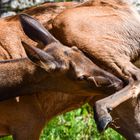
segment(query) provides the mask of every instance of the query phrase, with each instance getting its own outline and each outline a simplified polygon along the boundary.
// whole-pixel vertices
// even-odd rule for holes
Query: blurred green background
[[[95,123],[93,119],[93,111],[91,107],[87,104],[78,109],[67,113],[57,117],[52,120],[44,129],[40,138],[40,140],[124,140],[124,138],[116,132],[113,130],[109,128],[102,134],[99,134],[96,127]],[[0,16],[3,17],[16,14],[16,12],[20,11],[28,7],[30,7],[44,2],[47,0],[0,0]],[[138,0],[131,0],[132,3],[134,3],[138,11],[139,11],[139,7],[140,3]],[[12,137],[6,137],[4,138],[0,138],[0,140],[12,140]],[[59,0],[54,0],[56,1],[61,1]]]

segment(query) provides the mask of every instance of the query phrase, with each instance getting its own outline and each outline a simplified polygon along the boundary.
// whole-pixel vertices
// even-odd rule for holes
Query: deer
[[[45,48],[42,50],[38,48],[33,47],[23,42],[23,45],[27,54],[28,58],[24,58],[9,60],[1,61],[0,78],[1,83],[0,86],[0,100],[2,101],[13,97],[27,95],[35,94],[39,93],[38,95],[40,98],[40,93],[45,93],[47,97],[52,96],[52,103],[55,99],[53,93],[57,94],[61,96],[61,93],[70,94],[71,96],[74,94],[78,95],[83,96],[82,100],[86,100],[88,95],[93,95],[92,87],[96,90],[96,84],[100,85],[104,89],[115,90],[119,90],[122,86],[122,81],[118,78],[111,74],[101,69],[93,63],[89,58],[85,57],[83,53],[75,47],[70,48],[63,45],[46,30],[38,21],[27,15],[21,13],[20,19],[23,29],[28,36],[32,39],[37,40],[45,45]],[[22,126],[14,125],[14,127],[10,128],[14,139],[22,140],[23,139],[36,139],[35,135],[33,137],[30,130],[30,135],[24,134],[27,130],[23,131],[22,135],[17,133],[21,133],[21,129],[26,128],[22,123]],[[12,104],[18,107],[18,105],[23,107],[22,104],[27,104],[19,98],[17,105],[12,99]],[[91,83],[91,87],[86,84],[88,81]],[[22,113],[16,116],[21,116],[24,112],[21,108]],[[2,117],[5,116],[2,110]],[[27,121],[25,117],[22,121]],[[19,129],[14,131],[15,127]],[[1,122],[4,122],[3,118]],[[29,111],[26,115],[28,116]],[[17,121],[18,117],[15,118]],[[35,113],[40,113],[39,111]],[[27,128],[32,130],[32,128]],[[11,116],[11,120],[13,119]],[[39,136],[39,134],[36,135]]]
[[[13,19],[9,18],[3,19],[2,20],[0,23],[2,27],[4,26],[7,28],[5,29],[1,28],[1,34],[0,39],[2,40],[1,43],[1,52],[0,59],[2,60],[9,59],[13,59],[22,58],[26,57],[26,54],[22,46],[21,40],[24,41],[24,40],[28,40],[28,42],[31,42],[31,40],[27,39],[27,38],[23,33],[21,28],[18,22],[17,21],[17,16],[13,16],[15,17]],[[56,12],[52,12],[46,15],[46,14],[48,10],[42,10],[43,12],[45,11],[46,18],[47,16],[51,17],[51,20],[56,14]],[[41,8],[37,8],[36,12],[33,8],[33,10],[28,10],[28,12],[25,11],[25,13],[35,13],[41,9],[45,9],[44,6],[41,6]],[[7,32],[4,31],[7,30],[8,30],[8,33],[11,34],[14,39],[7,37]],[[50,6],[49,8],[56,7],[54,8],[58,7],[50,3],[49,7]],[[38,17],[37,19],[42,19],[44,20],[45,16],[44,18],[42,14],[41,18]],[[57,8],[56,11],[61,11],[61,8]],[[46,22],[45,20],[45,23],[48,22],[49,18],[48,17]],[[13,95],[8,94],[8,97]],[[9,23],[10,21],[10,26],[8,25]],[[3,96],[0,97],[2,98],[1,101],[3,98]],[[4,96],[6,96],[5,94]],[[32,12],[33,11],[35,12]]]
[[[71,48],[63,45],[46,30],[38,21],[31,17],[21,13],[20,18],[23,29],[28,36],[35,41],[37,40],[45,45],[44,51],[38,48],[33,47],[24,42],[22,42],[28,56],[35,64],[42,68],[46,70],[46,77],[43,72],[42,72],[36,68],[33,68],[33,66],[25,61],[24,60],[25,58],[1,61],[1,76],[0,74],[1,81],[0,96],[0,100],[2,101],[8,98],[15,97],[19,95],[24,95],[24,93],[28,92],[41,91],[41,87],[44,91],[45,86],[48,91],[50,90],[55,91],[72,93],[76,92],[78,95],[78,92],[81,93],[80,88],[86,89],[86,86],[81,86],[78,90],[78,86],[74,82],[70,83],[65,80],[69,77],[74,80],[78,79],[82,81],[89,82],[95,86],[98,84],[101,88],[104,87],[116,90],[122,89],[122,81],[118,78],[111,74],[101,69],[89,59],[80,51],[75,46]],[[10,66],[13,65],[13,70],[9,71]],[[49,82],[43,81],[45,76]],[[7,65],[7,61],[12,63],[10,64]],[[73,87],[72,90],[76,90],[71,92],[71,86]],[[30,66],[26,68],[26,64]],[[32,77],[36,77],[37,81]],[[75,84],[75,89],[72,85]],[[14,62],[16,62],[16,66],[15,67]],[[63,73],[65,78],[63,80]],[[67,86],[64,86],[66,82]],[[8,70],[9,73],[7,77]],[[35,86],[35,90],[34,88],[33,84]],[[15,75],[15,78],[12,76]],[[45,85],[42,83],[46,83]],[[53,72],[53,74],[50,73]]]
[[[104,131],[107,126],[111,123],[112,119],[111,115],[108,113],[116,107],[125,101],[131,98],[138,97],[140,90],[140,69],[132,63],[139,59],[140,45],[139,47],[140,37],[139,31],[140,27],[140,18],[138,14],[126,1],[122,0],[90,0],[69,9],[64,10],[63,12],[57,15],[54,19],[52,23],[53,29],[52,27],[51,31],[56,38],[61,41],[64,45],[71,46],[75,45],[89,57],[90,57],[92,61],[102,68],[110,72],[122,80],[126,85],[123,89],[103,99],[96,102],[94,108],[95,119],[98,127],[99,131]]]
[[[47,122],[55,116],[67,111],[74,109],[79,107],[86,102],[89,102],[92,106],[95,101],[95,96],[85,96],[81,96],[73,95],[62,93],[56,94],[58,93],[53,92],[54,98],[45,93],[33,94],[20,97],[20,102],[16,102],[15,98],[0,102],[1,106],[0,112],[1,116],[0,117],[1,122],[0,125],[0,131],[1,135],[7,135],[12,134],[15,139],[25,139],[33,137],[32,139],[38,139],[40,133],[47,120]],[[118,117],[119,119],[116,123],[121,127],[119,128],[114,127],[117,131],[124,135],[127,138],[132,140],[134,139],[139,140],[140,136],[139,135],[140,130],[139,125],[139,110],[138,103],[134,104],[135,99],[130,99],[130,100],[122,104],[115,109],[111,112],[114,118]],[[14,16],[6,18],[0,20],[0,25],[6,25],[4,31],[1,27],[1,33],[6,34],[7,32],[7,40],[1,39],[1,46],[7,47],[8,51],[8,45],[15,47],[21,46],[20,50],[21,49],[24,50],[20,40],[24,40],[30,44],[34,46],[34,41],[33,43],[23,34],[18,20],[18,16]],[[61,5],[65,7],[62,2],[57,4],[46,4],[39,7],[35,8],[28,9],[25,13],[31,14],[35,14],[34,17],[35,17],[48,28],[48,24],[49,20],[48,21],[49,10],[47,10],[48,5],[51,5],[50,11],[51,10],[54,12],[53,8],[56,9]],[[12,55],[3,55],[9,57],[1,57],[2,60],[16,59]],[[17,58],[23,58],[27,55],[19,50],[16,54],[20,53]],[[11,31],[13,31],[14,40],[11,40]],[[95,93],[99,90],[93,91],[94,95],[98,95]],[[56,107],[56,104],[61,103],[59,107]],[[14,46],[12,41],[17,41]],[[7,43],[9,37],[10,44]],[[136,66],[139,67],[139,63],[137,63]],[[47,12],[45,14],[45,6]],[[47,18],[43,18],[46,14]],[[129,111],[129,115],[125,116]],[[100,93],[100,99],[102,97]],[[28,124],[30,119],[30,125]],[[52,5],[58,5],[56,6],[52,6]],[[34,128],[30,126],[34,126]],[[40,16],[40,18],[37,17]],[[25,56],[22,55],[25,54]],[[101,91],[98,92],[101,93]],[[14,109],[17,108],[17,110]],[[5,52],[7,51],[2,51]],[[101,94],[104,95],[106,94]],[[44,116],[45,113],[45,118]],[[24,115],[24,120],[23,118]],[[10,50],[9,53],[10,54]]]

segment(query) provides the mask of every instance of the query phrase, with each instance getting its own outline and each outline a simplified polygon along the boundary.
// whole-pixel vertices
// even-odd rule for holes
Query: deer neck
[[[45,92],[40,94],[40,93],[35,95],[37,95],[37,98],[42,109],[42,110],[46,110],[44,111],[44,115],[48,123],[52,118],[53,118],[57,116],[57,115],[61,115],[63,113],[70,111],[74,109],[76,109],[80,107],[84,104],[89,101],[89,99],[93,98],[94,97],[86,96],[79,96],[71,94],[72,95],[61,92],[55,92],[49,91],[48,93],[47,91],[47,95]]]
[[[27,58],[23,59],[12,60],[4,61],[0,61],[0,100],[2,100],[11,97],[15,97],[17,93],[17,95],[27,94],[25,93],[24,92],[24,88],[29,86],[29,87],[36,82],[35,79],[39,80],[40,79],[38,75],[37,74],[39,71],[39,75],[43,70],[42,70],[29,61]],[[30,92],[31,88],[30,90],[26,90],[29,92]],[[40,76],[41,78],[41,75]]]

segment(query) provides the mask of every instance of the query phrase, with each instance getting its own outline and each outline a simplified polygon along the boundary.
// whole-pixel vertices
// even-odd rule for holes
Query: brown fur
[[[48,32],[44,30],[47,34],[46,39],[49,40],[49,39],[53,42],[49,42],[43,50],[38,49],[24,43],[25,50],[28,56],[36,65],[32,63],[26,58],[10,60],[1,61],[0,64],[0,81],[1,79],[0,96],[1,100],[20,95],[25,95],[19,98],[19,102],[15,99],[13,99],[1,102],[0,109],[1,118],[0,119],[0,129],[1,135],[6,135],[10,134],[14,136],[12,137],[17,140],[23,140],[27,139],[34,140],[38,139],[41,131],[46,121],[48,121],[53,117],[57,115],[70,110],[74,108],[78,107],[89,100],[91,95],[102,94],[102,91],[95,89],[95,80],[99,87],[103,85],[103,90],[109,86],[112,90],[111,86],[116,88],[121,85],[121,81],[117,78],[110,74],[104,71],[98,67],[91,61],[80,51],[75,47],[69,48],[61,44],[59,41],[53,40],[52,36]],[[22,26],[30,26],[30,32],[31,36],[36,35],[31,33],[33,29],[32,28],[36,23],[37,21],[25,15],[24,15],[21,22],[23,22]],[[30,22],[28,25],[28,19],[32,19],[35,24],[31,26]],[[92,89],[87,82],[88,80],[93,88]],[[37,32],[37,35],[41,36],[41,32]],[[98,79],[104,78],[103,82]],[[40,26],[38,26],[38,29],[43,28]],[[119,84],[114,86],[114,83]],[[26,28],[24,28],[25,32],[26,34]],[[15,54],[20,52],[16,51]],[[17,32],[17,35],[21,31]],[[11,56],[10,51],[9,49],[9,53]],[[7,58],[1,58],[4,59],[9,59]]]
[[[85,97],[73,95],[72,96],[68,94],[60,93],[53,93],[49,94],[43,93],[39,93],[39,94],[24,96],[20,98],[20,102],[19,103],[14,99],[8,100],[0,103],[0,121],[0,131],[1,135],[6,135],[10,134],[14,135],[14,138],[17,139],[23,140],[28,139],[34,139],[32,140],[38,139],[40,132],[43,127],[45,123],[45,120],[49,120],[54,116],[61,113],[78,107],[86,102],[91,101],[92,104],[94,100],[90,100],[94,97]],[[5,31],[3,30],[4,33],[7,33],[7,38],[9,38],[10,42],[10,44],[5,45],[7,49],[13,42],[13,40],[11,40],[11,36],[12,32],[9,31],[14,27],[15,29],[17,25],[17,29],[13,31],[15,31],[14,36],[14,40],[19,40],[19,43],[20,42],[22,38],[26,38],[26,43],[27,41],[30,45],[35,43],[25,37],[24,36],[20,31],[20,27],[15,23],[19,22],[15,20],[16,19],[12,17],[10,18],[2,19],[0,24],[6,25],[5,26]],[[121,124],[119,124],[121,128],[120,130],[124,135],[130,139],[139,139],[139,137],[136,137],[136,132],[139,134],[139,128],[135,131],[133,133],[129,133],[128,129],[125,128],[127,127],[123,127],[124,123],[126,119],[122,118],[119,122]],[[128,120],[129,120],[130,119],[134,120],[130,123],[133,124],[133,127],[138,127],[135,125],[139,122],[139,118],[135,119],[135,117],[138,113],[138,111],[134,111],[136,112],[134,113],[133,110],[131,114],[135,113],[131,116],[127,116],[128,119],[126,124],[130,124]],[[47,20],[48,22],[48,18],[44,18],[45,16],[44,14],[41,18],[42,13],[40,13],[40,19],[39,19],[42,23],[46,23],[48,28]],[[4,59],[15,58],[15,56],[10,57],[8,54],[5,58],[2,55],[2,60]],[[122,109],[123,110],[128,107],[126,103],[123,107],[121,104]],[[118,114],[117,115],[121,116],[125,114],[126,113],[122,111],[121,114],[122,115]],[[22,53],[22,58],[26,56],[26,53]],[[21,51],[17,51],[16,54],[21,54]],[[7,25],[9,28],[9,30],[7,30]],[[135,110],[136,106],[132,108]],[[95,93],[96,95],[96,91],[92,91]],[[129,106],[132,106],[131,102]],[[20,34],[22,37],[19,38]],[[4,40],[0,40],[2,43],[3,41]],[[16,48],[17,46],[12,45]],[[16,57],[21,57],[20,55]],[[53,96],[55,98],[52,98],[52,94]],[[66,107],[67,108],[62,108],[62,107]],[[9,21],[6,19],[10,19]],[[62,104],[58,104],[58,102],[60,103]],[[51,103],[51,106],[47,106],[50,105]],[[16,115],[16,120],[15,118]]]
[[[23,33],[22,29],[18,20],[18,15],[14,16],[1,19],[0,22],[0,60],[11,59],[23,58],[26,57],[26,54],[22,46],[21,41],[27,41],[30,45],[35,46],[36,46],[36,43],[31,40]],[[24,14],[25,13],[27,13],[30,15],[35,15],[32,17],[35,17],[37,19],[48,28],[51,28],[50,20],[51,20],[59,13],[67,7],[71,7],[69,6],[77,4],[73,2],[71,3],[67,3],[63,2],[65,3],[56,3],[58,4],[52,3],[47,3],[42,5],[38,7],[34,7],[29,9],[30,10],[25,10]]]
[[[121,103],[129,99],[139,95],[140,91],[139,86],[140,88],[140,69],[131,63],[139,58],[140,50],[139,41],[140,43],[140,18],[138,14],[134,11],[132,7],[125,2],[120,0],[95,0],[93,1],[91,0],[75,7],[64,11],[57,16],[56,17],[53,22],[53,27],[51,31],[55,36],[57,38],[64,44],[68,46],[76,45],[76,46],[92,59],[93,62],[97,64],[101,67],[111,72],[129,84],[122,90],[106,98],[96,102],[95,108],[96,120],[98,127],[101,131],[104,130],[108,123],[111,122],[111,117],[108,112],[117,106]],[[136,129],[140,130],[140,126],[138,124]],[[138,117],[136,121],[139,121]]]
[[[127,4],[121,5],[119,1],[119,6],[123,6],[123,11],[119,9],[115,9],[114,7],[110,7],[110,4],[114,2],[115,6],[118,1],[109,0],[111,1],[106,1],[106,5],[103,4],[103,1],[97,1],[100,4],[94,5],[95,1],[93,1],[93,7],[92,5],[88,6],[84,6],[84,4],[76,8],[66,10],[56,17],[53,24],[54,28],[52,29],[52,33],[54,29],[54,35],[59,39],[65,44],[69,46],[75,45],[80,49],[86,53],[91,57],[92,57],[94,62],[99,64],[103,68],[112,70],[114,74],[122,78],[123,75],[127,76],[132,70],[126,70],[129,67],[125,67],[124,64],[128,66],[129,62],[135,59],[139,56],[139,35],[140,37],[139,30],[140,29],[139,20],[134,15],[132,11]],[[130,12],[127,11],[128,7]],[[126,73],[123,72],[124,68]],[[63,36],[59,36],[60,33]],[[131,69],[137,69],[135,68],[129,68]]]

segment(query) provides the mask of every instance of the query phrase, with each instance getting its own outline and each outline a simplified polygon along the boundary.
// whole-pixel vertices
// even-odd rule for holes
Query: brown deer
[[[41,93],[35,93],[37,94],[20,97],[20,102],[17,102],[14,98],[0,103],[0,135],[7,135],[12,134],[15,139],[38,139],[40,132],[44,125],[46,120],[48,122],[50,119],[57,115],[75,108],[79,107],[86,102],[89,102],[93,104],[95,100],[93,102],[94,96],[80,96],[61,93],[51,92],[51,94],[47,94],[43,92]],[[25,57],[26,55],[22,46],[21,41],[22,40],[29,43],[29,44],[34,45],[34,43],[30,40],[23,34],[19,24],[18,23],[18,16],[13,16],[15,17],[11,17],[5,18],[0,20],[1,39],[0,40],[1,47],[7,48],[8,54],[9,55],[5,55],[6,49],[0,55],[4,54],[1,60],[15,58],[15,56],[11,57],[9,49],[11,45],[18,49],[18,46],[21,46],[19,50],[14,54],[18,54],[17,58]],[[140,140],[140,129],[139,108],[139,104],[134,104],[134,98],[122,104],[118,107],[112,112],[113,118],[119,117],[118,124],[121,127],[118,129],[114,128],[121,133],[127,138],[133,140]],[[66,7],[62,3],[54,4],[44,4],[41,6],[36,8],[32,8],[26,11],[26,13],[31,14],[35,14],[34,16],[42,22],[47,28],[51,26],[48,23],[48,18],[52,19],[51,18],[51,13],[49,16],[50,10],[56,14],[58,9],[60,5]],[[103,93],[102,91],[91,89],[94,95]],[[11,64],[11,62],[7,60],[7,65]],[[6,39],[4,39],[2,35],[5,35]],[[47,6],[49,5],[58,5],[56,6]],[[2,25],[5,25],[5,31]],[[11,34],[14,39],[11,39]],[[18,66],[16,64],[14,68]],[[101,94],[99,97],[102,98]],[[12,68],[11,66],[8,70]],[[52,94],[54,95],[52,99]],[[20,51],[23,50],[23,53]]]
[[[86,57],[84,55],[78,48],[74,47],[70,48],[63,45],[48,32],[38,21],[27,15],[21,13],[20,18],[23,29],[28,36],[32,39],[41,42],[45,45],[44,51],[38,48],[32,47],[23,42],[24,47],[27,52],[28,55],[34,63],[46,70],[46,75],[45,77],[44,72],[38,71],[37,68],[33,68],[31,65],[26,71],[26,66],[20,70],[20,63],[26,63],[21,58],[16,62],[18,66],[14,66],[15,70],[9,71],[9,75],[15,75],[14,79],[7,77],[6,66],[7,68],[7,61],[4,61],[4,67],[1,63],[2,71],[0,77],[1,79],[0,100],[3,100],[7,98],[14,97],[20,95],[24,95],[24,93],[30,94],[30,92],[41,91],[40,87],[49,91],[56,91],[70,93],[82,94],[79,88],[86,90],[86,86],[81,86],[84,84],[80,81],[80,88],[74,82],[74,81],[69,80],[73,83],[70,83],[66,80],[68,77],[81,80],[90,81],[95,86],[105,87],[110,88],[114,88],[114,90],[119,90],[122,86],[122,81],[116,77],[109,73],[101,69],[93,63]],[[16,60],[9,60],[11,61],[10,62],[15,61]],[[33,88],[35,84],[35,89]],[[71,86],[73,87],[71,90]],[[50,73],[53,72],[53,74]],[[19,65],[18,63],[19,60]],[[30,77],[31,74],[31,79]],[[64,75],[64,80],[63,78]]]
[[[93,62],[97,64],[101,67],[109,71],[121,79],[126,83],[126,87],[120,91],[102,100],[96,102],[94,112],[95,110],[95,118],[98,125],[99,130],[103,131],[106,127],[112,120],[112,119],[109,113],[110,111],[121,103],[135,96],[137,97],[140,92],[140,69],[135,66],[132,62],[138,59],[140,50],[140,45],[139,47],[140,39],[140,32],[139,34],[140,26],[140,19],[139,15],[135,12],[129,4],[122,0],[90,0],[76,7],[65,10],[54,19],[52,31],[56,38],[60,40],[64,44],[68,46],[76,46],[91,58]]]
[[[102,90],[108,89],[112,90],[112,89],[116,90],[122,87],[122,82],[117,78],[111,74],[101,69],[93,63],[79,50],[75,47],[70,48],[63,45],[56,39],[36,20],[24,14],[21,14],[20,18],[23,28],[26,34],[31,38],[38,41],[43,43],[45,46],[44,50],[30,46],[23,42],[24,47],[29,58],[1,61],[0,66],[0,82],[1,80],[0,89],[0,100],[21,95],[29,95],[26,97],[20,97],[19,102],[13,99],[5,101],[0,103],[0,115],[1,113],[0,130],[2,136],[9,133],[12,134],[14,139],[18,140],[27,139],[34,140],[38,139],[41,130],[46,120],[48,121],[51,118],[62,111],[68,110],[72,107],[75,107],[77,103],[81,105],[82,104],[90,99],[92,95],[102,94],[102,91],[96,88],[96,83],[104,89]],[[57,106],[56,99],[58,103],[59,97],[63,102]],[[56,107],[54,112],[50,110],[53,106],[55,102]],[[87,82],[88,80],[93,88],[88,86]],[[77,94],[78,98],[79,99],[73,100]],[[6,111],[10,106],[11,108],[9,112]],[[8,121],[10,125],[8,127],[6,121]],[[27,124],[30,119],[30,126]],[[6,117],[6,112],[10,114]],[[66,96],[64,93],[70,94]],[[47,112],[47,116],[43,113]],[[65,106],[61,106],[65,103]],[[47,106],[51,106],[48,109]],[[55,98],[54,96],[58,94]],[[1,109],[4,107],[6,109]]]
[[[0,47],[1,52],[0,59],[2,60],[9,59],[13,59],[22,58],[26,57],[26,53],[25,53],[20,40],[28,42],[31,45],[35,46],[33,42],[26,37],[25,34],[23,34],[22,30],[17,20],[18,18],[18,16],[14,16],[13,18],[9,17],[11,18],[2,19],[0,23],[0,26],[3,27],[4,25],[5,29],[1,27],[0,40],[1,40]],[[57,6],[53,4],[47,5],[49,7],[47,8],[53,9],[51,8],[56,9],[52,12],[48,13],[47,14],[48,10],[46,10],[46,7],[42,6],[41,7],[34,10],[34,8],[31,10],[25,11],[25,13],[36,14],[35,17],[37,17],[37,19],[41,20],[43,24],[47,25],[48,28],[51,28],[49,23],[48,25],[48,21],[52,20],[54,16],[60,12],[64,8],[59,8],[57,7],[61,4],[57,4]],[[36,13],[41,10],[42,15]],[[1,94],[1,100],[5,99],[4,98]],[[12,33],[12,38],[11,36],[7,36],[7,34],[11,35]],[[7,92],[9,98],[12,94],[8,94]],[[71,4],[67,4],[66,7],[67,5],[69,6]],[[12,96],[14,96],[18,95],[14,93],[15,95]],[[62,3],[61,6],[63,6]],[[43,16],[44,13],[45,16]],[[46,18],[46,20],[43,19]],[[6,96],[6,94],[3,95]],[[46,22],[47,24],[45,24]],[[96,84],[97,86],[97,83]]]

